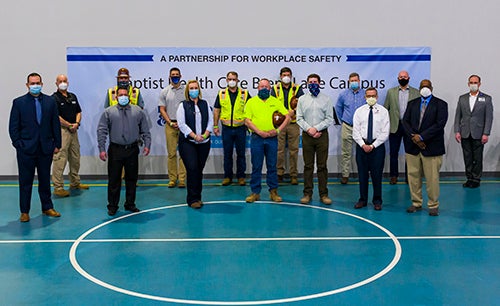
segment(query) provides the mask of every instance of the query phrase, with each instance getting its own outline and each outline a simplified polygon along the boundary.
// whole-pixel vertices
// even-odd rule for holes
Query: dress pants
[[[389,134],[390,156],[390,177],[399,177],[399,154],[401,143],[405,134],[403,126],[400,121],[397,131]],[[407,172],[406,161],[405,163],[405,173]]]
[[[353,149],[352,146],[353,142],[352,133],[352,126],[342,122],[341,135],[341,169],[342,177],[349,177],[351,169],[351,165],[352,153]]]
[[[327,164],[329,145],[329,136],[328,131],[326,128],[318,139],[310,136],[305,132],[302,133],[302,152],[304,163],[304,188],[303,193],[306,195],[312,196],[313,192],[313,177],[315,158],[316,160],[318,183],[318,187],[320,198],[324,196],[328,196],[327,182],[328,178],[328,173]]]
[[[177,182],[178,179],[180,182],[184,182],[186,177],[186,170],[182,158],[178,158],[177,152],[178,146],[179,134],[179,130],[172,127],[167,124],[165,126],[166,144],[167,148],[168,164],[167,162],[169,181],[172,182]]]
[[[461,144],[463,152],[463,155],[465,166],[466,179],[476,183],[479,183],[481,179],[483,168],[483,153],[484,145],[482,144],[480,139],[474,139],[471,137],[461,139]]]
[[[126,146],[111,143],[108,149],[108,209],[117,209],[119,204],[122,179],[121,181],[122,168],[125,170],[125,184],[126,194],[125,207],[134,207],[136,198],[136,187],[138,179],[138,163],[139,147],[137,143]]]
[[[62,145],[60,151],[53,156],[52,179],[55,190],[63,189],[64,183],[63,173],[67,163],[69,164],[69,173],[70,187],[77,187],[80,183],[79,168],[80,170],[80,146],[77,132],[72,133],[67,127],[61,127]]]
[[[385,146],[381,145],[373,149],[371,152],[367,153],[358,145],[356,147],[356,159],[358,170],[360,194],[359,202],[367,203],[368,199],[368,182],[370,175],[374,191],[372,200],[373,204],[382,204],[382,180],[385,156]]]
[[[203,172],[210,150],[211,144],[210,140],[207,142],[198,144],[190,141],[180,136],[179,143],[179,152],[181,157],[184,161],[184,164],[186,168],[186,177],[187,197],[186,199],[188,206],[197,201],[201,201],[202,197],[202,188]]]
[[[278,149],[277,170],[277,174],[282,177],[285,173],[286,148],[286,144],[288,144],[289,160],[289,173],[291,177],[297,177],[298,173],[297,165],[298,163],[299,139],[300,139],[300,127],[295,123],[289,123],[278,135]]]
[[[439,172],[442,162],[442,155],[426,157],[420,153],[417,155],[408,154],[407,152],[406,157],[408,169],[408,182],[410,190],[412,205],[416,207],[422,207],[423,202],[422,189],[422,178],[425,177],[426,181],[426,187],[428,198],[428,208],[439,208],[439,200],[438,200],[440,191],[439,180]]]
[[[233,149],[237,150],[236,151],[236,178],[245,178],[246,164],[246,158],[245,154],[246,144],[246,135],[247,127],[244,125],[236,127],[233,127],[222,125],[222,137],[224,157],[224,178],[233,178]]]

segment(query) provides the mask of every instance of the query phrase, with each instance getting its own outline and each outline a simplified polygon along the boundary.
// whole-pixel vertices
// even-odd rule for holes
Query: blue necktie
[[[42,116],[42,110],[41,103],[38,97],[33,98],[35,99],[36,113],[37,120],[38,124],[41,124]]]
[[[372,144],[373,140],[373,108],[371,105],[370,108],[368,120],[368,124],[367,139],[368,144]]]

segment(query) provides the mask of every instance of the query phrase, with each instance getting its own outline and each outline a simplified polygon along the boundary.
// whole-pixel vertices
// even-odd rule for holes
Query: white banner
[[[119,68],[126,67],[130,72],[133,85],[141,90],[145,103],[145,109],[151,118],[152,126],[152,155],[166,156],[164,128],[157,108],[159,92],[168,85],[169,68],[176,67],[180,69],[183,81],[197,79],[200,83],[203,97],[213,106],[218,90],[226,86],[225,78],[227,71],[238,71],[241,87],[247,89],[253,97],[257,94],[257,85],[260,78],[267,78],[275,82],[279,80],[279,72],[282,67],[289,67],[293,72],[294,82],[305,86],[307,74],[316,73],[322,77],[321,91],[331,97],[334,105],[340,92],[346,89],[349,74],[354,71],[360,74],[362,88],[373,86],[379,90],[379,104],[384,102],[386,90],[397,85],[397,73],[402,70],[408,70],[411,78],[410,85],[417,87],[421,79],[430,78],[430,69],[431,51],[429,47],[364,48],[123,48],[69,47],[67,51],[69,90],[77,95],[81,104],[83,117],[80,131],[81,155],[86,156],[98,156],[96,133],[97,124],[103,110],[107,89],[116,85],[116,74]],[[332,126],[330,140],[330,155],[339,155],[340,128]],[[222,155],[221,137],[213,137],[211,154]]]

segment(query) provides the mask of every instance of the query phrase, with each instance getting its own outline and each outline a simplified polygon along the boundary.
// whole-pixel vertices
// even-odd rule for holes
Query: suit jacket
[[[481,139],[482,135],[490,135],[493,119],[493,110],[492,99],[489,95],[479,92],[476,99],[473,110],[471,111],[469,103],[469,93],[460,96],[459,98],[455,116],[454,129],[454,133],[460,133],[463,138],[467,138],[471,135],[473,139]]]
[[[389,111],[390,125],[390,133],[396,133],[398,129],[399,125],[400,117],[399,94],[399,86],[391,88],[387,91],[386,98],[384,103],[384,107]],[[419,90],[411,86],[407,89],[409,90],[409,95],[408,102],[419,97]]]
[[[36,118],[36,109],[34,99],[30,92],[13,100],[9,123],[9,132],[12,143],[15,148],[26,154],[31,155],[36,154],[39,143],[44,154],[53,154],[55,148],[61,148],[61,130],[57,106],[53,97],[40,93],[39,98],[41,102],[42,110],[42,119],[39,125]]]
[[[405,146],[405,150],[407,154],[417,155],[420,153],[425,156],[437,156],[445,154],[444,134],[444,130],[448,117],[448,108],[446,102],[434,96],[432,96],[428,104],[419,128],[421,98],[419,98],[409,101],[407,108],[402,121],[405,132],[408,137],[404,137]],[[426,149],[422,150],[411,140],[411,134],[418,134],[422,137],[423,141],[426,145]]]

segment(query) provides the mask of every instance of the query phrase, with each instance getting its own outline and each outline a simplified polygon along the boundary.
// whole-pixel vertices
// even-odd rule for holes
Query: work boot
[[[298,180],[296,176],[292,176],[291,179],[291,185],[298,185]]]
[[[66,197],[70,196],[70,192],[64,189],[57,189],[55,190],[54,191],[54,195],[58,196],[59,197]]]
[[[88,190],[89,189],[89,185],[85,184],[79,184],[75,186],[71,186],[70,189]]]
[[[271,189],[270,192],[270,199],[275,202],[282,202],[282,198],[278,195],[277,190],[278,189]]]
[[[246,185],[245,178],[238,178],[238,182],[239,186],[244,186]]]
[[[225,178],[224,178],[222,182],[222,186],[227,186],[231,184],[232,184],[232,179],[227,177]]]
[[[260,194],[252,193],[250,193],[252,194],[247,197],[246,198],[246,202],[248,203],[252,203],[256,201],[260,200]]]

